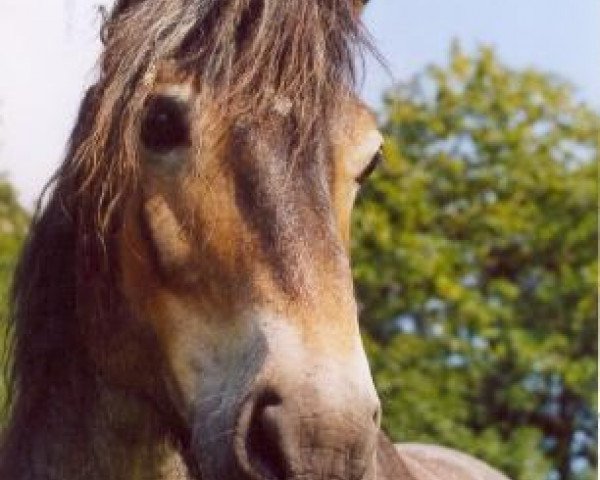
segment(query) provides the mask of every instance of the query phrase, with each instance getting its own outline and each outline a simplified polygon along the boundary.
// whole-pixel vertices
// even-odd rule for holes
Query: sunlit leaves
[[[455,42],[448,66],[432,66],[413,80],[387,93],[385,103],[386,165],[363,190],[354,219],[354,266],[364,326],[374,340],[369,342],[373,368],[385,405],[384,425],[396,439],[440,442],[479,454],[518,479],[544,479],[552,469],[564,479],[583,478],[595,469],[596,458],[575,440],[582,436],[596,444],[594,416],[597,403],[597,174],[600,119],[593,110],[575,101],[570,86],[556,77],[532,70],[516,71],[503,66],[490,48],[483,48],[474,56],[467,55]]]
[[[6,323],[7,308],[11,276],[14,269],[19,251],[25,236],[28,223],[28,216],[24,210],[18,203],[15,191],[6,179],[0,173],[0,424],[2,424],[2,407],[4,403],[5,385],[3,361],[7,358],[4,350],[7,332]]]

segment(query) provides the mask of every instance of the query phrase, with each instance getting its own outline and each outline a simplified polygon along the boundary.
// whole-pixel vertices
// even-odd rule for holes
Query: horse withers
[[[66,157],[48,188],[48,198],[38,209],[16,274],[11,309],[13,348],[11,416],[0,448],[0,479],[11,480],[233,480],[502,478],[484,465],[462,455],[432,447],[406,446],[397,451],[379,430],[380,407],[361,342],[349,262],[350,213],[357,190],[378,162],[382,139],[374,118],[354,95],[354,59],[368,44],[359,19],[360,4],[347,0],[118,0],[103,29],[104,51],[99,64],[99,79],[84,98]]]

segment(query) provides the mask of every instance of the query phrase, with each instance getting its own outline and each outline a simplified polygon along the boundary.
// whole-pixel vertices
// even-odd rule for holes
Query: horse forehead
[[[318,141],[315,145],[295,158],[286,133],[290,126],[282,116],[276,113],[271,121],[252,125],[238,124],[232,130],[229,151],[223,155],[221,161],[231,177],[233,188],[233,196],[227,200],[240,215],[242,230],[246,232],[251,242],[261,253],[260,257],[266,261],[278,286],[288,293],[298,293],[310,287],[323,272],[314,265],[317,259],[325,260],[337,256],[338,240],[335,230],[335,215],[331,192],[333,170],[325,139],[322,146]]]
[[[300,220],[305,224],[312,219],[322,221],[322,217],[330,208],[330,189],[333,171],[329,164],[334,160],[328,154],[327,139],[318,140],[312,148],[296,156],[286,134],[287,123],[282,119],[255,128],[239,125],[233,129],[230,152],[225,160],[232,173],[236,192],[235,199],[240,210],[248,214],[255,226],[260,223],[263,231],[277,227],[282,234],[285,230],[285,226]],[[307,215],[302,213],[302,207],[311,206],[312,213],[320,211],[321,215]],[[275,237],[272,241],[281,241]]]

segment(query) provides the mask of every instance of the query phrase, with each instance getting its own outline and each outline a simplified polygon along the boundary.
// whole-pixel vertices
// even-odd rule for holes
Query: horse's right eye
[[[186,107],[176,100],[165,96],[158,96],[150,99],[146,105],[145,114],[141,127],[141,141],[147,149],[153,152],[161,154],[167,153],[175,149],[185,147],[190,145],[189,127],[188,123]]]

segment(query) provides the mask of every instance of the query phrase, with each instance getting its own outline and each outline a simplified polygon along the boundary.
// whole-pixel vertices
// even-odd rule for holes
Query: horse
[[[10,417],[0,444],[0,478],[4,480],[350,480],[505,479],[475,459],[440,447],[416,445],[394,446],[380,430],[381,409],[360,338],[349,257],[351,208],[358,189],[379,161],[382,140],[374,117],[356,96],[357,58],[371,46],[360,20],[361,2],[349,0],[118,0],[104,23],[97,81],[85,94],[64,158],[38,207],[15,276],[10,308],[12,347]]]

